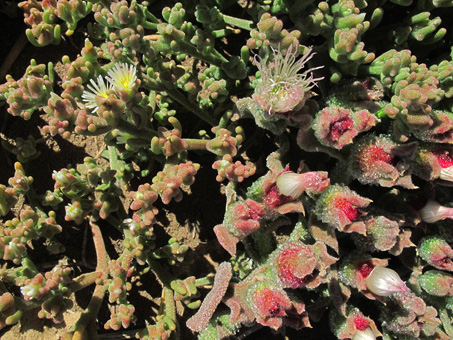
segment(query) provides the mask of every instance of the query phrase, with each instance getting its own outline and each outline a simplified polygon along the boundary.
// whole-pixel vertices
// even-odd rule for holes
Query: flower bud
[[[330,181],[327,177],[328,173],[326,172],[309,172],[300,174],[291,172],[284,172],[277,177],[276,184],[280,194],[296,199],[301,196],[304,191],[309,190],[319,193],[325,190],[329,185]]]
[[[365,279],[365,282],[368,290],[375,294],[379,296],[388,296],[395,293],[404,293],[409,291],[406,285],[395,271],[386,267],[376,266],[371,272]]]
[[[437,202],[432,200],[428,200],[426,204],[418,212],[423,222],[430,223],[434,223],[441,220],[448,219],[453,219],[453,208],[442,206]]]
[[[354,340],[375,340],[376,338],[371,328],[368,327],[364,330],[358,330],[356,331],[354,337],[351,339]]]

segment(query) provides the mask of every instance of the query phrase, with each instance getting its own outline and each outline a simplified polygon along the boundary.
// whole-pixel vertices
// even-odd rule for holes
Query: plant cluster
[[[80,53],[42,64],[33,59],[20,79],[8,75],[0,90],[4,118],[32,121],[39,114],[41,136],[18,137],[2,130],[2,146],[14,168],[7,183],[0,184],[0,329],[20,322],[24,311],[35,310],[38,317],[59,324],[72,307],[75,293],[89,289],[92,298],[76,323],[61,339],[97,339],[96,323],[102,306],[108,306],[110,317],[100,326],[113,331],[134,327],[138,339],[176,339],[180,338],[221,339],[266,327],[281,334],[289,327],[301,332],[308,327],[320,328],[328,320],[332,338],[360,340],[383,339],[453,339],[453,192],[453,42],[451,29],[453,8],[452,0],[350,0],[316,1],[259,0],[253,1],[213,0],[170,2],[126,0],[27,0],[17,4],[24,14],[27,40],[39,51],[81,41]],[[222,187],[227,202],[214,229],[206,231],[225,258],[213,271],[194,275],[179,274],[178,265],[190,262],[188,254],[200,258],[209,255],[166,233],[158,221],[165,212],[187,201],[202,168],[210,168],[207,191]],[[103,148],[97,156],[49,172],[54,187],[43,190],[34,183],[33,164],[42,160],[45,141],[72,140],[77,136],[102,140]],[[91,231],[96,261],[95,266],[85,265],[81,269],[67,262],[68,230]],[[141,277],[156,281],[161,290],[145,319],[137,314],[132,293],[139,290]],[[34,253],[41,248],[57,261],[44,268]],[[116,252],[110,251],[106,235],[117,234]],[[212,201],[200,199],[196,203],[198,210],[211,209]]]

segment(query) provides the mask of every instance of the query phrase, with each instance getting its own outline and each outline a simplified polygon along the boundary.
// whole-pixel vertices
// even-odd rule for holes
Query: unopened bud
[[[404,293],[409,291],[406,285],[401,279],[397,273],[393,270],[382,266],[378,266],[373,269],[371,273],[366,277],[365,282],[368,290],[375,294],[379,296],[388,296],[395,293]]]
[[[352,340],[375,340],[376,338],[372,330],[369,327],[364,330],[363,331],[359,330],[356,331],[354,336],[353,336]]]
[[[440,220],[449,219],[453,219],[453,208],[442,206],[437,202],[432,200],[428,200],[424,207],[418,211],[421,219],[427,223],[434,223]]]

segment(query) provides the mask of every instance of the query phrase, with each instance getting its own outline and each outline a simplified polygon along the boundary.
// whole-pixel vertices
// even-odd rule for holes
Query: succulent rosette
[[[296,301],[290,298],[284,290],[278,287],[268,283],[259,283],[252,285],[247,293],[247,299],[255,316],[257,322],[262,325],[270,327],[276,330],[280,328],[284,324],[290,325],[297,329],[304,327],[309,326],[308,316],[305,310],[305,305],[301,302]]]
[[[367,317],[357,308],[350,306],[344,316],[334,310],[330,314],[330,321],[332,328],[336,330],[335,334],[338,339],[368,340],[374,340],[381,335],[375,323],[371,318]]]
[[[347,161],[352,177],[356,179],[363,184],[377,185],[385,187],[401,186],[410,189],[415,189],[416,187],[412,182],[410,168],[410,160],[414,159],[417,143],[396,144],[389,136],[383,135],[378,136],[371,134],[363,137],[354,144]]]
[[[336,184],[328,187],[320,196],[317,200],[313,211],[321,221],[330,225],[344,232],[357,232],[365,234],[366,230],[362,217],[366,215],[366,211],[365,208],[373,201],[361,196],[347,187]]]
[[[352,143],[354,138],[360,133],[370,130],[377,123],[377,117],[365,109],[357,111],[336,105],[330,105],[317,113],[312,125],[312,128],[316,137],[321,144],[340,150],[345,146]]]
[[[261,219],[265,216],[266,212],[263,205],[251,199],[248,199],[242,202],[236,202],[228,206],[223,223],[214,227],[214,231],[220,244],[232,255],[235,255],[236,251],[236,244],[249,235],[260,228]]]
[[[447,241],[439,237],[434,236],[430,236],[422,239],[418,245],[420,256],[425,261],[432,266],[438,269],[442,270],[453,271],[453,250]]]
[[[412,233],[409,228],[403,228],[404,224],[403,216],[383,216],[369,215],[364,220],[366,228],[366,236],[357,234],[354,234],[354,240],[358,248],[361,249],[372,252],[381,251],[387,251],[394,255],[399,255],[407,247],[411,247],[415,246],[410,239]]]
[[[313,289],[328,281],[327,276],[331,265],[338,260],[328,254],[326,245],[321,242],[317,242],[313,245],[309,245],[299,242],[287,242],[281,246],[279,250],[274,255],[274,268],[276,268],[277,274],[285,288],[295,289],[303,287],[309,289]]]
[[[414,293],[410,292],[406,294],[396,294],[389,298],[383,312],[383,316],[387,319],[383,324],[383,328],[388,331],[398,334],[405,334],[417,338],[424,336],[428,337],[435,336],[441,321],[437,316],[438,316],[437,310],[431,306],[427,306],[423,299],[417,296]]]

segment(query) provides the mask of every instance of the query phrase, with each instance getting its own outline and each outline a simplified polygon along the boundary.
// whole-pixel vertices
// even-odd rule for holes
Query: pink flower
[[[239,203],[234,207],[233,212],[233,216],[236,220],[234,224],[237,233],[242,236],[246,236],[258,229],[260,224],[260,220],[265,214],[263,206],[259,203],[248,198],[244,203]]]
[[[413,170],[415,174],[424,179],[430,181],[438,179],[453,182],[453,148],[450,146],[441,146],[434,144],[423,144],[418,147],[416,157],[413,163]]]
[[[453,181],[453,156],[449,151],[445,150],[439,150],[432,153],[434,154],[434,155],[437,160],[440,167],[441,168],[439,178],[443,180],[449,181]]]
[[[363,330],[361,330],[357,329],[353,338],[351,339],[354,340],[375,340],[376,338],[376,337],[373,332],[372,329],[367,327]]]
[[[273,55],[273,61],[268,63],[266,59],[259,58],[259,62],[256,58],[255,62],[261,74],[261,83],[256,87],[255,92],[252,97],[255,102],[260,106],[262,110],[269,113],[269,115],[280,114],[287,114],[304,106],[306,100],[311,96],[310,89],[317,84],[315,82],[323,78],[314,78],[311,72],[317,68],[309,69],[301,73],[298,72],[303,69],[305,65],[313,56],[311,52],[311,48],[299,59],[297,59],[298,51],[292,51],[292,46],[291,44],[285,55],[278,49],[272,49]]]
[[[281,193],[277,185],[278,184],[273,184],[270,188],[268,192],[266,194],[263,200],[267,207],[271,210],[273,210],[280,206],[293,200],[292,197],[290,197]]]

